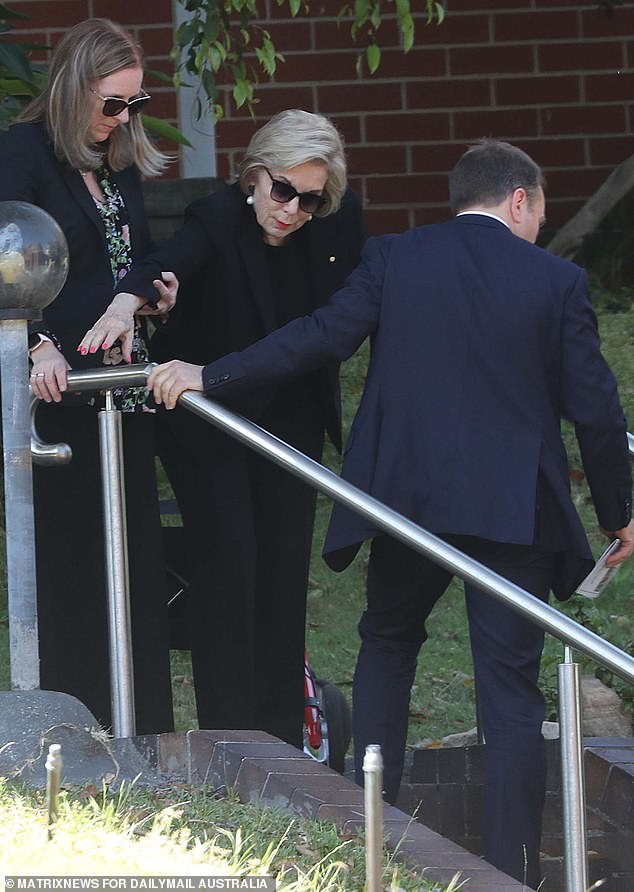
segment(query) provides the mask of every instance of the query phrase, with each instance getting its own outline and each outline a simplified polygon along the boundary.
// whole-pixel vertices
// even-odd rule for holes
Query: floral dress
[[[103,166],[94,172],[104,197],[104,202],[93,199],[104,223],[107,245],[113,277],[113,285],[116,286],[132,266],[132,251],[127,211],[123,198],[116,185],[111,179],[108,169]],[[138,387],[115,388],[113,395],[116,407],[125,412],[155,411],[148,406],[149,393],[146,388]],[[132,350],[132,362],[148,364],[149,360],[146,325],[135,320],[135,328]],[[120,344],[117,340],[112,346],[103,352],[103,364],[107,366],[120,365],[124,360]]]

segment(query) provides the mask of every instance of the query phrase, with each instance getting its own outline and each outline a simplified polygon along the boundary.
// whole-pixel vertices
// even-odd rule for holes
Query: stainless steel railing
[[[179,404],[305,481],[323,493],[353,509],[382,529],[466,581],[472,583],[558,638],[566,645],[565,659],[560,670],[560,714],[561,736],[566,738],[566,745],[562,747],[562,773],[564,777],[564,833],[566,849],[566,892],[583,892],[587,887],[582,740],[580,730],[578,694],[578,669],[572,661],[571,648],[575,648],[611,670],[628,682],[634,683],[634,658],[557,610],[489,569],[383,504],[256,425],[198,393],[186,392],[179,398]],[[152,366],[130,366],[123,370],[112,369],[69,373],[69,390],[80,391],[145,384]],[[34,432],[34,461],[49,464],[63,463],[69,459],[68,448],[58,444],[46,447]],[[630,453],[634,456],[634,437],[628,434]]]

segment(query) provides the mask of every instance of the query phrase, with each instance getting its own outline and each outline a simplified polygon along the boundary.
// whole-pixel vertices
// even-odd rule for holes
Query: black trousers
[[[260,729],[302,748],[303,677],[306,595],[316,497],[315,491],[284,470],[186,412],[177,409],[157,416],[157,447],[180,507],[186,536],[188,589],[187,604],[199,728]],[[299,388],[283,390],[257,423],[316,460],[322,455],[324,423],[320,400]]]
[[[67,407],[42,404],[37,411],[37,428],[47,442],[69,442],[74,453],[70,464],[60,468],[34,467],[34,485],[40,666],[42,689],[68,692],[83,701],[100,723],[107,729],[111,724],[107,606],[97,412],[89,407]],[[154,460],[151,416],[123,413],[123,426],[134,682],[137,733],[154,733],[173,730],[166,599],[167,595]]]
[[[545,751],[541,728],[545,713],[544,699],[537,685],[544,636],[542,630],[488,595],[467,584],[465,590],[476,683],[486,748],[482,826],[486,861],[535,889],[540,883],[539,850],[546,775]],[[410,695],[420,648],[427,637],[424,623],[452,578],[450,573],[387,535],[373,541],[368,573],[367,607],[358,626],[362,642],[353,684],[353,722],[357,781],[363,783],[362,760],[367,744],[380,743],[383,752],[385,799],[395,802],[401,778],[406,741]],[[525,546],[502,545],[469,537],[447,537],[450,542],[496,572],[546,601],[557,556]]]

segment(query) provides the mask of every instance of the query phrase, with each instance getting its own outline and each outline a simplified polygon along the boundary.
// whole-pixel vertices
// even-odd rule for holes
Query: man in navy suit
[[[634,528],[631,519],[631,479],[624,418],[613,376],[602,356],[584,271],[534,245],[546,211],[541,169],[527,154],[508,144],[487,139],[465,152],[449,177],[453,220],[367,241],[361,264],[327,306],[295,321],[248,348],[200,368],[176,361],[157,368],[149,379],[157,400],[172,408],[183,389],[197,389],[225,402],[255,383],[285,379],[352,354],[368,335],[373,348],[365,388],[346,449],[343,477],[540,598],[568,598],[592,565],[591,551],[570,497],[568,466],[559,426],[562,416],[573,422],[599,522],[608,535],[622,541],[609,563],[623,562],[634,551]],[[465,590],[486,757],[483,826],[485,857],[491,863],[534,888],[540,883],[539,846],[545,785],[545,756],[541,729],[545,705],[537,684],[544,633],[525,618],[467,584]],[[402,772],[410,693],[428,615],[452,579],[447,571],[386,535],[346,507],[334,507],[325,547],[326,560],[337,570],[347,566],[364,540],[372,539],[367,586],[367,607],[358,626],[362,642],[354,680],[354,733],[358,778],[366,743],[380,743],[385,758],[385,798],[395,801]]]

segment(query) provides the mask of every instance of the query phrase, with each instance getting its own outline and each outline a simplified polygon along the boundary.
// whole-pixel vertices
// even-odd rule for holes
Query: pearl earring
[[[248,195],[246,198],[246,204],[249,205],[253,205],[254,201],[253,195]]]
[[[311,221],[313,219],[313,215],[311,214],[309,214],[308,217],[308,221]]]

